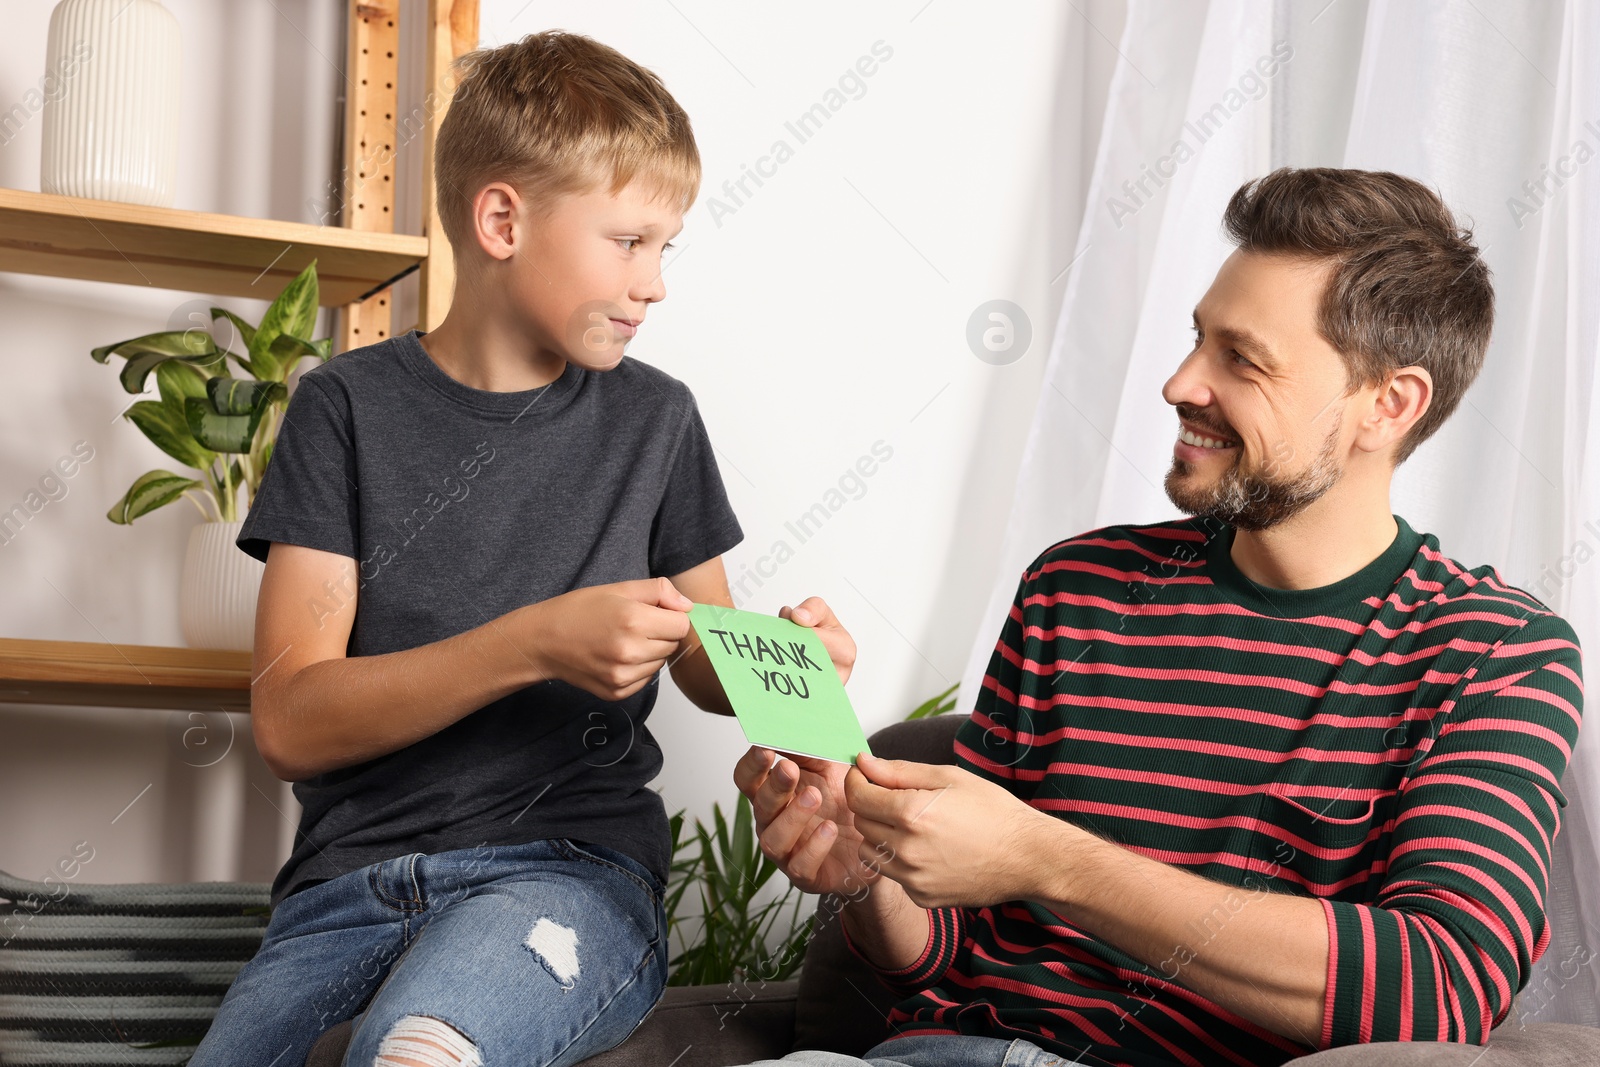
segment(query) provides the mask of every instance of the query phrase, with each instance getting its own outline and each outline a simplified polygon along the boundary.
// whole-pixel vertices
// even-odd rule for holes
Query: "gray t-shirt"
[[[359,588],[348,656],[380,655],[440,641],[530,604],[582,587],[684,572],[723,553],[743,539],[689,388],[665,373],[627,357],[609,372],[589,372],[570,363],[558,380],[541,389],[506,393],[477,390],[450,377],[433,362],[413,331],[336,357],[301,376],[265,474],[236,544],[263,561],[272,541],[306,546],[357,559]],[[294,784],[304,810],[292,854],[272,885],[273,904],[298,889],[392,857],[562,837],[616,848],[666,879],[670,844],[663,802],[648,785],[662,767],[662,753],[644,724],[658,693],[658,679],[624,702],[606,702],[560,680],[535,684],[483,707],[436,734],[396,752]],[[347,609],[348,594],[330,587],[306,606],[319,619]]]

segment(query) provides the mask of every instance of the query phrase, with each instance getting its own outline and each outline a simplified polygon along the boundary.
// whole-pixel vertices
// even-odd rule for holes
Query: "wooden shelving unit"
[[[244,712],[250,711],[251,653],[112,644],[0,638],[0,702],[13,703]]]
[[[392,304],[387,286],[412,271],[421,276],[417,328],[429,330],[445,317],[453,287],[453,261],[436,215],[432,154],[453,86],[447,75],[452,59],[478,46],[478,0],[426,0],[427,33],[421,61],[423,84],[421,236],[394,233],[394,174],[400,43],[400,0],[344,0],[348,21],[341,225],[326,226],[142,206],[0,188],[0,270],[269,300],[313,258],[317,260],[321,302],[340,309],[334,352],[381,341],[392,332]],[[251,654],[129,645],[0,638],[0,702],[248,712]]]
[[[429,255],[429,240],[425,237],[161,208],[0,188],[0,271],[83,279],[269,300],[315,258],[321,299],[324,306],[341,307],[355,302],[399,276],[419,268]]]

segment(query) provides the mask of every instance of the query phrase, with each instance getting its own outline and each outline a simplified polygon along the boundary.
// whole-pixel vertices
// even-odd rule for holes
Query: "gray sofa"
[[[845,946],[833,909],[818,907],[821,925],[808,948],[798,981],[669,988],[654,1010],[624,1043],[585,1062],[584,1067],[723,1067],[780,1057],[796,1049],[821,1049],[857,1055],[888,1036],[887,1013],[896,1000]],[[1381,1043],[1332,1049],[1299,1059],[1307,1067],[1600,1067],[1600,1030],[1563,1024],[1519,1024],[1508,1020],[1494,1031],[1487,1046],[1416,1043]],[[953,763],[953,737],[964,716],[949,715],[891,725],[871,737],[872,751],[886,757],[932,763]],[[312,1049],[305,1067],[340,1067],[349,1038],[349,1023],[342,1023],[325,1033]]]

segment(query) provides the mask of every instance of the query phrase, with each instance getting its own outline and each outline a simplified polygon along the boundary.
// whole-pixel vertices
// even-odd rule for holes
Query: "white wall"
[[[1122,12],[1118,3],[1071,6],[1036,0],[999,7],[961,0],[865,5],[822,3],[764,9],[699,1],[584,3],[484,3],[481,39],[491,46],[552,26],[592,34],[659,73],[693,119],[707,178],[667,272],[668,294],[631,350],[694,388],[747,538],[726,560],[745,607],[771,611],[815,593],[827,598],[856,636],[862,655],[849,690],[869,732],[958,679],[974,633],[1000,624],[980,617],[1077,228]],[[102,516],[131,480],[163,457],[116,414],[126,403],[112,372],[88,359],[90,347],[161,327],[192,295],[0,274],[0,311],[11,330],[0,364],[9,387],[0,419],[0,501],[18,497],[77,439],[92,441],[97,456],[0,557],[0,635],[178,645],[175,588],[192,509],[170,508],[122,529]],[[243,828],[236,877],[269,878],[280,854],[278,795],[239,728],[233,757],[210,769],[172,740],[175,720],[165,714],[0,708],[0,812],[6,813],[0,868],[36,878],[78,839],[107,842],[87,876],[95,880],[186,880],[235,861],[222,832],[190,842],[196,796],[245,795],[234,807],[208,800],[200,817]],[[177,207],[307,220],[333,164],[341,16],[311,2],[168,0],[183,26],[190,71]],[[668,757],[660,784],[670,807],[701,813],[734,797],[730,766],[745,747],[734,723],[695,711],[668,685],[651,724]],[[1033,325],[1027,354],[1003,367],[978,360],[965,340],[973,309],[995,298],[1019,304]],[[0,103],[19,99],[43,72],[48,4],[16,15],[0,45]],[[38,189],[38,119],[0,150],[0,186]],[[782,140],[794,154],[736,202],[724,189]],[[785,127],[818,102],[838,108],[804,144]],[[826,95],[877,44],[877,69],[837,98]],[[859,482],[839,480],[879,442],[893,454]],[[805,541],[787,527],[819,502],[830,515]],[[401,329],[414,321],[414,285],[397,294]],[[397,193],[408,196],[417,160],[403,151]],[[153,788],[113,825],[108,821],[147,783]],[[221,300],[250,318],[260,307]]]

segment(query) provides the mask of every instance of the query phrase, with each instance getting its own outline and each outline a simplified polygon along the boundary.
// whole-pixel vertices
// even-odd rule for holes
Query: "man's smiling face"
[[[1163,388],[1163,397],[1178,410],[1180,428],[1165,488],[1174,505],[1187,514],[1210,517],[1246,529],[1262,529],[1279,524],[1320,499],[1342,477],[1351,447],[1341,433],[1347,376],[1343,359],[1317,331],[1319,304],[1332,264],[1305,259],[1234,251],[1194,311],[1195,346]]]

